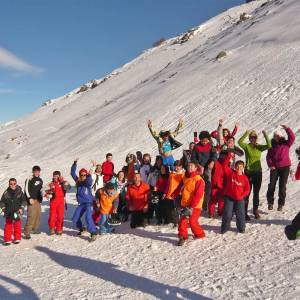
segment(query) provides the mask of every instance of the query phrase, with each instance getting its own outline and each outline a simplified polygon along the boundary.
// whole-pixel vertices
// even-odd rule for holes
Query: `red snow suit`
[[[20,241],[21,239],[21,219],[17,220],[11,220],[10,218],[6,218],[5,226],[4,231],[4,242],[7,243],[11,242],[12,240],[12,235],[14,236],[13,240],[16,241]]]
[[[49,216],[48,223],[50,229],[55,229],[56,232],[61,233],[63,229],[64,216],[65,204],[65,192],[63,188],[63,183],[58,181],[59,182],[52,182],[49,184],[49,188],[48,192],[50,191],[51,192],[53,196],[51,200],[50,201],[50,212]]]

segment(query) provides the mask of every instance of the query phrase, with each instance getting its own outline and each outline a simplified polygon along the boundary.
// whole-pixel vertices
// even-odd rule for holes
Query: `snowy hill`
[[[223,117],[230,129],[236,121],[241,123],[239,135],[246,129],[266,130],[270,134],[282,123],[287,124],[300,136],[300,104],[298,99],[300,82],[300,2],[296,0],[261,0],[252,2],[233,8],[180,36],[166,41],[158,47],[147,50],[133,61],[114,71],[106,77],[88,83],[57,99],[48,101],[37,111],[0,129],[0,175],[2,192],[8,177],[16,176],[22,182],[30,173],[31,165],[38,163],[43,168],[43,178],[49,181],[52,170],[59,169],[68,175],[70,165],[75,157],[80,157],[80,166],[89,167],[90,158],[102,162],[106,152],[112,152],[118,169],[123,165],[124,158],[128,152],[139,150],[156,155],[156,146],[147,129],[146,122],[150,118],[158,128],[174,128],[179,118],[184,119],[184,130],[177,138],[187,146],[194,130],[215,129],[219,118]],[[299,208],[300,183],[290,181],[285,213],[263,214],[263,220],[254,222],[247,227],[247,232],[243,237],[232,232],[223,238],[219,233],[220,220],[202,219],[208,237],[203,241],[195,241],[182,250],[174,247],[176,240],[176,229],[149,227],[145,230],[130,231],[127,224],[121,227],[121,235],[101,237],[93,244],[89,244],[83,239],[75,239],[70,220],[66,220],[67,234],[60,239],[48,236],[44,233],[30,241],[23,241],[21,245],[0,251],[0,262],[8,268],[0,271],[0,282],[14,294],[23,289],[27,297],[19,299],[173,299],[183,297],[190,299],[199,299],[203,296],[214,299],[296,299],[300,292],[296,287],[299,283],[300,271],[297,243],[288,243],[282,235],[283,229]],[[268,181],[268,172],[265,166],[263,187],[261,193],[262,210],[266,212],[265,192]],[[71,217],[75,202],[71,194],[67,216]],[[44,215],[43,230],[47,230],[47,214]],[[227,52],[224,58],[216,59],[222,51]],[[7,299],[17,299],[15,295],[7,294]],[[45,203],[44,212],[49,211]],[[179,158],[181,149],[176,154]],[[294,167],[297,162],[294,156]]]

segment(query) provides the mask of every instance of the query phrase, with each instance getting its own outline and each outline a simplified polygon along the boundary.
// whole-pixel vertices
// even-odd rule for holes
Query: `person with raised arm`
[[[94,198],[92,194],[92,186],[93,182],[91,176],[86,169],[82,168],[79,172],[79,177],[76,173],[78,158],[73,161],[74,162],[71,168],[71,175],[74,180],[76,184],[77,190],[76,197],[78,202],[78,206],[75,211],[72,220],[73,222],[79,230],[78,236],[79,234],[80,236],[85,229],[80,218],[85,214],[85,218],[87,225],[87,229],[91,236],[90,241],[96,241],[96,235],[97,231],[92,217],[93,211],[93,202]]]
[[[148,121],[148,127],[150,131],[151,134],[156,141],[158,145],[159,154],[163,157],[163,164],[169,167],[170,170],[173,170],[175,160],[172,154],[172,150],[176,149],[182,145],[181,143],[175,140],[175,138],[178,134],[180,130],[183,126],[183,122],[180,118],[178,125],[174,131],[167,130],[167,131],[163,130],[158,133],[156,129],[154,129],[153,125],[151,120]]]
[[[258,144],[258,133],[254,130],[247,130],[239,140],[238,143],[240,147],[244,150],[246,158],[246,162],[245,173],[249,179],[251,191],[253,188],[253,213],[256,219],[260,219],[260,215],[258,210],[259,204],[259,194],[262,182],[262,173],[261,158],[262,152],[267,150],[272,147],[271,142],[265,130],[262,131],[266,142],[266,144]],[[248,213],[249,195],[245,200],[245,207],[246,221],[250,220]],[[245,141],[248,136],[249,144]]]
[[[285,125],[280,125],[285,131],[287,135],[287,140],[283,135],[283,134],[280,130],[276,130],[271,141],[272,145],[272,148],[268,150],[267,157],[267,163],[270,170],[270,180],[267,193],[268,207],[269,211],[273,209],[274,201],[274,195],[276,187],[276,184],[279,178],[278,204],[278,211],[282,211],[284,204],[285,206],[286,192],[286,186],[290,172],[291,161],[289,153],[291,147],[295,140],[295,136],[291,128]]]

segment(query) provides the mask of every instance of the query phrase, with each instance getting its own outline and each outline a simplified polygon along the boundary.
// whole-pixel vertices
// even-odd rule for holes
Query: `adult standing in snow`
[[[285,138],[280,130],[276,130],[271,141],[272,145],[272,148],[268,150],[267,157],[267,163],[270,169],[270,182],[268,186],[267,196],[268,204],[268,209],[271,210],[273,209],[274,200],[274,196],[277,180],[279,179],[278,207],[278,211],[282,211],[283,206],[285,205],[286,191],[286,186],[290,172],[291,161],[290,157],[289,152],[291,146],[295,140],[295,136],[291,128],[285,125],[281,125],[286,132],[288,139]]]
[[[123,166],[122,171],[124,172],[126,179],[128,183],[133,183],[135,173],[139,172],[139,168],[140,166],[138,162],[137,161],[136,155],[131,153],[128,153],[126,157],[125,161],[127,165],[125,166]]]
[[[65,196],[67,191],[70,187],[70,185],[61,175],[61,171],[53,171],[53,177],[52,182],[48,184],[49,189],[46,192],[46,198],[50,198],[50,211],[48,220],[49,230],[49,234],[52,235],[56,234],[61,236],[63,229],[64,218],[65,204]]]
[[[21,233],[22,227],[21,220],[21,216],[23,213],[23,207],[26,203],[26,198],[21,188],[17,183],[17,181],[14,177],[9,180],[9,186],[3,194],[1,198],[0,205],[0,211],[3,210],[5,218],[4,237],[4,245],[10,245],[12,241],[12,235],[13,237],[13,242],[16,244],[20,243],[21,239]]]
[[[181,192],[182,194],[180,206],[181,206],[180,213],[180,217],[178,229],[178,235],[179,237],[178,246],[182,246],[188,238],[188,225],[190,225],[192,231],[196,239],[200,239],[205,237],[205,233],[199,223],[199,218],[201,214],[202,207],[204,199],[205,183],[204,181],[198,173],[196,164],[192,163],[188,163],[188,169],[183,179],[183,187]]]
[[[73,216],[72,220],[73,222],[79,230],[79,235],[81,235],[84,229],[81,218],[85,212],[85,217],[87,225],[87,229],[91,236],[91,241],[96,240],[96,228],[92,217],[93,209],[93,202],[94,198],[92,194],[92,178],[90,174],[88,174],[87,170],[83,168],[79,172],[79,178],[76,174],[77,165],[78,159],[75,160],[71,168],[71,175],[76,183],[77,189],[76,197],[79,205],[76,209]]]
[[[239,140],[238,143],[240,147],[244,150],[246,158],[246,164],[245,173],[248,177],[250,184],[251,190],[253,187],[253,213],[256,219],[260,219],[260,215],[258,211],[259,203],[259,194],[261,186],[262,180],[262,175],[261,158],[262,152],[267,150],[271,148],[271,142],[265,130],[262,131],[266,142],[266,144],[262,145],[257,143],[258,136],[255,130],[247,130]],[[249,222],[250,218],[248,214],[249,195],[245,200],[245,206],[246,220]],[[249,143],[246,143],[245,140],[248,136],[249,140]]]
[[[41,216],[41,203],[43,199],[43,194],[42,190],[43,186],[43,181],[40,177],[41,168],[38,166],[34,166],[32,169],[32,177],[31,177],[25,181],[25,192],[27,199],[27,221],[24,229],[25,239],[31,239],[31,233],[38,234],[40,233],[39,229]]]
[[[150,193],[150,186],[146,183],[142,182],[140,173],[136,173],[134,176],[134,182],[128,186],[126,194],[126,200],[128,204],[128,208],[131,213],[131,225],[130,223],[131,228],[135,228],[139,226],[146,226],[146,214],[148,210],[149,197]]]
[[[151,120],[149,120],[148,123],[148,127],[150,131],[151,134],[156,141],[158,145],[159,153],[163,158],[163,164],[169,167],[170,170],[173,170],[174,162],[175,162],[174,158],[172,154],[172,150],[173,150],[183,145],[174,139],[178,134],[180,130],[183,126],[183,121],[179,119],[179,122],[175,130],[176,131],[169,131],[171,130],[157,132],[154,128]]]
[[[212,171],[214,164],[217,159],[217,155],[216,148],[212,145],[211,137],[208,131],[201,131],[199,135],[199,142],[194,148],[192,152],[192,159],[191,157],[192,162],[196,164],[199,170],[200,168],[203,177],[205,181],[205,196],[203,205],[203,209],[207,211],[207,206],[210,200],[211,192],[211,179]]]

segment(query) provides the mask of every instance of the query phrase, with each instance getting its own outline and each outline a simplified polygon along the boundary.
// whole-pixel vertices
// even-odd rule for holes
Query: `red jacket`
[[[250,191],[250,186],[249,181],[246,175],[242,174],[243,175],[238,175],[235,170],[232,170],[228,165],[224,165],[225,184],[224,189],[224,195],[236,201],[240,201],[242,200],[249,195]]]
[[[114,164],[111,162],[106,161],[102,163],[102,169],[103,181],[104,183],[108,182],[112,179],[114,172]]]
[[[63,187],[63,182],[57,181],[59,182],[51,182],[49,185],[49,190],[46,191],[46,194],[52,195],[52,197],[51,201],[60,201],[64,202],[65,196],[65,191]]]
[[[159,176],[157,180],[156,185],[157,191],[161,193],[165,193],[166,188],[168,183],[168,177],[165,177]]]
[[[129,208],[129,210],[134,211],[141,211],[146,208],[148,208],[148,204],[150,191],[150,186],[147,184],[143,182],[138,186],[134,185],[135,184],[130,184],[127,189],[126,196],[126,200],[128,204]]]

